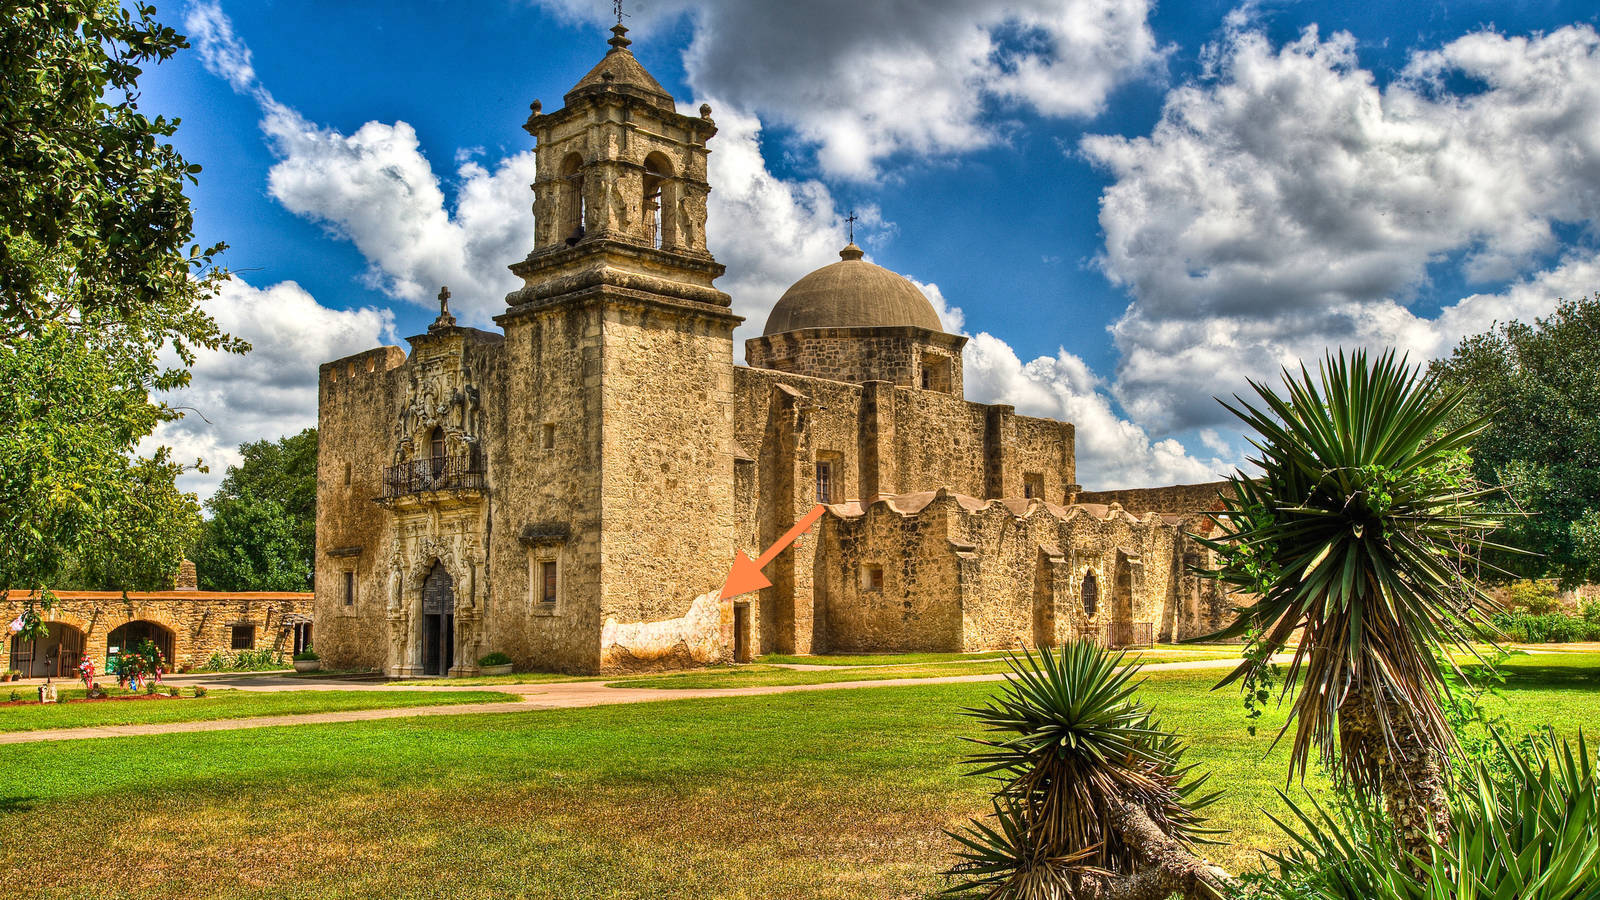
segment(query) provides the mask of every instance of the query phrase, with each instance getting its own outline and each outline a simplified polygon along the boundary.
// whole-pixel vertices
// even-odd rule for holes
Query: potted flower
[[[511,673],[513,665],[511,658],[506,653],[497,651],[478,659],[478,664],[482,675],[505,675]]]
[[[303,673],[317,671],[321,666],[320,656],[308,645],[301,651],[293,654],[293,666],[296,672]]]

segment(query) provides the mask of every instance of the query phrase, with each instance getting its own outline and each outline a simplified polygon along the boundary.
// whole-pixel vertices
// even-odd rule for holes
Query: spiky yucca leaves
[[[952,834],[963,846],[960,863],[950,873],[961,880],[951,891],[981,889],[997,900],[1093,896],[1103,881],[1151,867],[1156,850],[1146,838],[1152,826],[1169,845],[1201,841],[1212,833],[1197,813],[1217,797],[1200,791],[1206,777],[1188,778],[1191,767],[1182,765],[1183,744],[1153,721],[1151,711],[1133,698],[1138,666],[1123,666],[1124,658],[1086,642],[1012,656],[1007,684],[986,706],[963,710],[996,735],[974,741],[985,748],[968,759],[974,774],[999,779],[993,826],[976,821],[963,833]],[[1145,830],[1128,827],[1130,817]]]
[[[1463,398],[1388,352],[1372,360],[1359,353],[1326,357],[1317,375],[1284,373],[1284,393],[1252,381],[1257,400],[1223,404],[1256,432],[1258,479],[1236,472],[1223,498],[1222,535],[1200,541],[1218,553],[1220,568],[1204,573],[1259,599],[1212,639],[1234,637],[1258,627],[1266,650],[1238,667],[1225,684],[1260,666],[1303,628],[1284,683],[1285,693],[1299,687],[1289,721],[1296,727],[1290,770],[1304,773],[1312,749],[1360,789],[1383,791],[1404,831],[1441,833],[1449,827],[1438,759],[1454,742],[1439,702],[1443,685],[1440,647],[1467,646],[1471,639],[1489,637],[1477,611],[1491,603],[1473,581],[1471,568],[1495,522],[1479,505],[1488,492],[1474,487],[1467,472],[1465,452],[1484,423],[1447,428]]]
[[[1453,798],[1455,828],[1443,846],[1429,846],[1424,857],[1408,857],[1393,840],[1374,839],[1389,826],[1380,808],[1358,800],[1354,806],[1329,810],[1313,803],[1307,808],[1288,801],[1295,817],[1293,823],[1276,822],[1294,841],[1289,851],[1270,855],[1280,871],[1262,886],[1261,895],[1297,900],[1600,900],[1600,776],[1581,733],[1575,750],[1568,742],[1544,741],[1530,751],[1496,736],[1510,773],[1497,778],[1482,761],[1475,764],[1473,776],[1458,785]]]

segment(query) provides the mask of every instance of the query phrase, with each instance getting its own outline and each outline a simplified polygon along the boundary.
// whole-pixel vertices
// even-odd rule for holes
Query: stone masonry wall
[[[925,359],[936,359],[944,371],[930,372],[930,387],[959,398],[964,394],[961,349],[967,339],[913,327],[875,327],[871,328],[814,328],[753,338],[746,341],[746,359],[750,366],[851,383],[886,381],[901,387],[921,388]]]
[[[285,660],[293,649],[292,634],[286,615],[310,616],[314,599],[310,593],[166,591],[128,593],[126,600],[121,592],[59,592],[53,609],[40,611],[44,620],[77,629],[83,636],[83,654],[94,661],[97,671],[104,671],[107,659],[107,639],[115,629],[132,621],[152,622],[171,633],[173,670],[184,670],[202,665],[216,652],[231,656],[232,625],[251,625],[255,627],[254,649],[269,648],[283,652]],[[9,621],[21,612],[26,592],[10,591],[3,601],[5,621]],[[313,643],[319,645],[320,632],[313,632]]]
[[[390,345],[321,365],[319,375],[317,548],[315,563],[316,648],[330,668],[382,668],[386,663],[386,607],[390,574],[381,567],[393,538],[389,517],[373,503],[382,492],[383,469],[392,463],[393,424],[404,379],[405,350]],[[346,571],[356,573],[353,603],[343,596]]]
[[[1228,487],[1227,481],[1150,488],[1078,492],[1075,502],[1082,504],[1119,504],[1131,513],[1139,515],[1151,512],[1166,513],[1189,513],[1209,511],[1221,508],[1218,493]]]

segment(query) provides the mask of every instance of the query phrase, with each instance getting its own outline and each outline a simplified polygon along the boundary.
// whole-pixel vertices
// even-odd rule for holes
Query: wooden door
[[[424,673],[432,675],[446,675],[453,664],[453,610],[454,606],[453,581],[445,568],[437,562],[432,568],[423,585],[423,643]]]

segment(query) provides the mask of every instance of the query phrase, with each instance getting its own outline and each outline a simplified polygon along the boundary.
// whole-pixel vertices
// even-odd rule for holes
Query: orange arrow
[[[823,504],[817,504],[788,531],[764,552],[758,559],[753,561],[742,551],[737,551],[734,563],[721,591],[720,598],[724,600],[771,586],[771,582],[760,571],[801,535],[810,529],[824,511]]]

